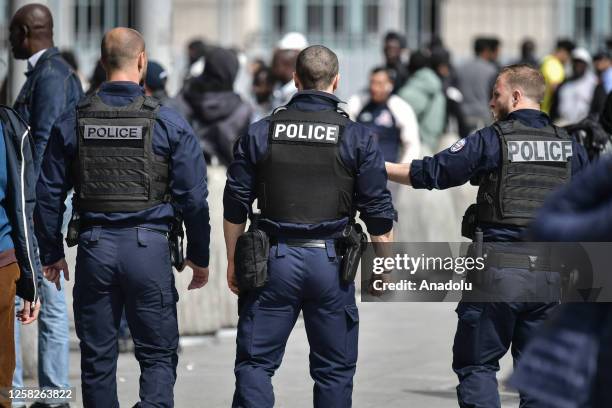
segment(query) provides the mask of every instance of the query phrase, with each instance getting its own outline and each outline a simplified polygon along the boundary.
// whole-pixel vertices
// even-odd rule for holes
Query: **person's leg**
[[[123,301],[117,277],[117,269],[115,264],[118,254],[117,247],[124,244],[106,230],[96,227],[81,233],[78,248],[73,295],[73,302],[76,332],[80,341],[81,359],[82,402],[85,408],[115,408],[119,407],[116,384],[116,370],[118,353],[117,346],[118,327],[123,306]]]
[[[287,340],[299,314],[301,298],[301,291],[304,272],[304,261],[300,254],[301,248],[293,248],[281,244],[271,247],[268,266],[269,280],[263,288],[243,296],[241,300],[237,337],[237,346],[235,368],[236,385],[232,407],[237,408],[265,408],[274,406],[274,395],[271,379],[281,363]]]
[[[125,299],[125,313],[134,344],[134,352],[141,369],[139,394],[141,401],[138,406],[142,408],[155,407],[174,407],[173,391],[176,378],[176,369],[178,362],[178,355],[177,351],[179,339],[176,304],[178,300],[178,294],[175,287],[170,258],[168,241],[165,235],[149,230],[138,228],[115,230],[116,237],[122,244],[117,256],[120,261],[120,280]]]
[[[554,309],[559,304],[555,303],[525,303],[519,308],[515,325],[511,351],[515,366],[523,351],[528,342],[532,338],[543,322],[547,320],[551,315]],[[520,395],[521,400],[520,404],[520,408],[540,407],[542,403],[522,391]]]
[[[499,361],[507,351],[511,342],[515,319],[512,304],[504,303],[476,303],[460,302],[456,310],[459,319],[453,346],[453,369],[457,375],[459,380],[457,391],[459,406],[463,408],[488,408],[501,407],[496,374],[499,369]]]
[[[13,373],[15,368],[15,353],[14,330],[16,281],[18,280],[20,273],[17,263],[13,263],[4,267],[0,268],[0,340],[0,374],[0,389],[6,389],[11,388],[12,384]],[[10,403],[0,394],[0,407],[5,408],[10,407]]]
[[[38,320],[38,375],[40,387],[69,388],[69,327],[63,277],[61,283],[62,290],[58,291],[55,284],[43,279],[39,289],[41,301],[41,307]]]
[[[16,362],[13,377],[12,384],[13,388],[24,387],[23,378],[22,357],[20,339],[21,341],[21,324],[16,318],[14,321],[15,357]],[[12,404],[12,408],[23,408],[26,406],[24,401],[20,400],[14,400]],[[15,300],[15,309],[16,311],[21,309],[22,302],[20,298],[16,297]]]
[[[357,307],[355,303],[354,284],[347,285],[340,282],[339,258],[327,256],[326,249],[310,248],[304,258],[309,270],[309,277],[305,285],[305,297],[303,308],[305,326],[310,346],[310,374],[315,382],[313,397],[314,406],[322,408],[326,407],[343,408],[351,407],[352,401],[353,379],[356,369],[358,341],[359,319]]]

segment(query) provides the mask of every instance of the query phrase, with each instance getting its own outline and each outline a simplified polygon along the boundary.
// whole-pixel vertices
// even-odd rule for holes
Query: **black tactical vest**
[[[355,176],[352,171],[345,166],[340,157],[339,149],[345,126],[350,122],[347,117],[334,110],[313,112],[286,109],[275,112],[270,118],[267,155],[257,165],[257,191],[258,205],[262,217],[273,221],[312,224],[352,216],[353,189]]]
[[[552,126],[541,128],[527,127],[517,120],[497,122],[493,125],[499,137],[502,156],[501,166],[480,180],[477,198],[477,224],[484,223],[520,227],[526,226],[532,218],[535,211],[541,207],[545,199],[553,190],[569,181],[571,177],[572,140],[570,135],[562,129]]]
[[[134,212],[150,208],[163,202],[169,202],[168,167],[167,159],[154,154],[152,143],[154,125],[160,103],[154,98],[142,96],[138,97],[129,105],[117,107],[106,105],[96,94],[82,101],[77,108],[78,156],[74,164],[75,184],[75,208],[80,212]]]

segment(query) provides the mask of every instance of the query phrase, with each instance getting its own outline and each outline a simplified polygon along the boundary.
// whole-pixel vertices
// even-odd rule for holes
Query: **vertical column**
[[[361,45],[361,41],[363,37],[364,25],[364,7],[363,0],[353,0],[346,3],[348,8],[348,18],[349,46],[352,47],[355,45]]]
[[[301,33],[306,34],[306,14],[307,0],[292,0],[285,3],[288,9],[287,12],[287,31],[296,31]]]
[[[591,51],[595,52],[599,49],[605,47],[605,39],[610,33],[610,0],[595,0],[593,10],[594,31],[593,50]]]
[[[170,71],[172,64],[172,2],[165,0],[136,0],[136,29],[141,32],[145,40],[148,58],[158,62]]]

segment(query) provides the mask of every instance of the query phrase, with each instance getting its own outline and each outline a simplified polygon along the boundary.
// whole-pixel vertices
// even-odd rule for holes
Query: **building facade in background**
[[[58,47],[74,49],[84,73],[89,76],[99,55],[99,43],[105,30],[118,25],[135,27],[145,34],[150,55],[167,66],[170,72],[170,91],[177,90],[186,66],[185,47],[189,40],[199,37],[208,42],[242,50],[247,56],[267,59],[279,38],[288,31],[300,31],[307,35],[311,43],[322,43],[336,50],[341,60],[341,75],[343,79],[339,95],[346,97],[366,84],[367,72],[382,61],[381,40],[387,31],[394,30],[406,33],[409,48],[414,49],[426,43],[435,35],[439,34],[458,62],[472,55],[472,40],[479,35],[496,35],[503,41],[502,63],[517,58],[520,41],[526,36],[536,40],[539,55],[543,56],[550,51],[558,37],[565,36],[594,51],[604,46],[605,40],[611,33],[612,0],[463,0],[40,0],[51,8],[55,21],[55,39]],[[4,45],[0,50],[0,76],[6,77],[11,59],[8,54],[8,24],[13,10],[31,1],[19,0],[0,0],[0,40]],[[22,84],[12,80],[9,89],[18,89]],[[25,68],[15,63],[15,72],[22,73]]]

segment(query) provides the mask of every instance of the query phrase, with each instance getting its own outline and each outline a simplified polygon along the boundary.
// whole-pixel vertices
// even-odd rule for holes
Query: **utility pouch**
[[[469,239],[473,240],[475,239],[475,235],[477,223],[477,204],[471,204],[467,209],[462,219],[461,230],[461,235]]]
[[[234,255],[235,271],[238,287],[241,293],[262,287],[268,282],[268,263],[270,244],[269,236],[264,232],[252,224],[248,231],[240,236],[237,241]]]
[[[341,281],[347,284],[354,282],[361,256],[366,249],[368,239],[362,228],[359,224],[349,223],[343,232],[341,242],[342,245],[346,250],[342,259],[341,266]]]

